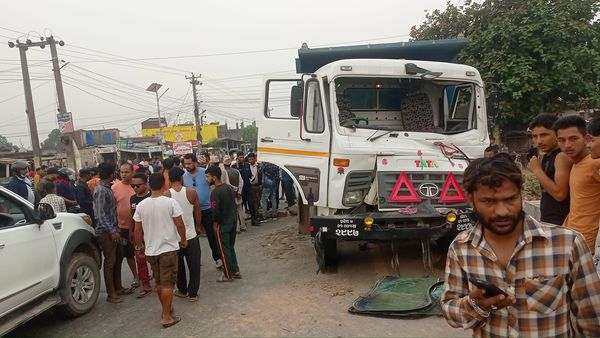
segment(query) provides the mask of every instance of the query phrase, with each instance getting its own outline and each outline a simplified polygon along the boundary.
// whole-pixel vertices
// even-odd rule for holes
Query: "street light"
[[[159,134],[161,149],[162,152],[163,138],[163,133],[161,120],[160,107],[159,101],[162,96],[170,89],[168,87],[159,97],[158,92],[158,91],[162,86],[162,84],[154,83],[153,83],[146,89],[146,91],[153,92],[156,94],[157,107],[158,116]]]

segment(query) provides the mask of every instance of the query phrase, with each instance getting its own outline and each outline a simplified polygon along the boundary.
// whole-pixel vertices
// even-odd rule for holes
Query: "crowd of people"
[[[137,297],[142,298],[156,290],[162,306],[161,324],[166,328],[175,324],[181,319],[172,312],[173,297],[185,298],[191,302],[198,301],[200,281],[201,238],[206,237],[215,266],[223,272],[217,282],[227,283],[242,278],[235,250],[236,235],[247,230],[247,219],[253,227],[278,217],[280,182],[285,195],[288,211],[296,202],[296,193],[291,179],[276,166],[267,162],[258,163],[256,153],[231,152],[224,155],[204,153],[198,156],[192,153],[180,157],[143,161],[126,161],[119,165],[109,162],[100,163],[97,167],[81,169],[77,174],[73,169],[41,166],[35,173],[30,172],[28,162],[18,162],[13,165],[13,175],[8,188],[33,203],[46,203],[51,205],[55,212],[82,212],[90,215],[103,256],[103,272],[107,294],[106,302],[122,303],[122,296],[132,294],[138,288]],[[124,260],[133,277],[133,284],[124,287],[121,274]],[[155,289],[150,283],[154,277]]]
[[[600,268],[598,264],[600,237],[598,230],[600,221],[600,118],[594,118],[588,123],[579,116],[558,117],[543,113],[532,120],[529,127],[535,146],[543,156],[532,155],[527,167],[538,179],[542,188],[541,211],[540,221],[524,213],[522,194],[524,179],[522,171],[506,153],[489,154],[470,163],[463,176],[463,186],[477,219],[477,225],[471,230],[460,233],[450,246],[447,257],[445,285],[441,300],[443,314],[450,326],[473,330],[474,336],[512,337],[521,336],[600,336]]]

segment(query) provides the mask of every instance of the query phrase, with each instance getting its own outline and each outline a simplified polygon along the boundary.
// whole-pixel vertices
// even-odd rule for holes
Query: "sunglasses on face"
[[[145,184],[130,184],[131,187],[135,189],[139,188]]]

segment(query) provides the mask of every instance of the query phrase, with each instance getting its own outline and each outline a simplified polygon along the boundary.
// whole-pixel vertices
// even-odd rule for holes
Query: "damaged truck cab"
[[[265,81],[264,110],[259,120],[258,154],[260,160],[276,164],[290,174],[298,190],[302,203],[311,209],[309,229],[314,238],[320,270],[336,264],[336,244],[337,240],[386,241],[401,239],[421,240],[426,246],[432,240],[455,237],[457,232],[471,228],[470,212],[465,193],[461,187],[463,173],[471,158],[481,157],[489,141],[488,136],[484,85],[478,71],[472,67],[451,62],[464,44],[464,39],[361,46],[311,49],[301,48],[296,62],[298,75]]]

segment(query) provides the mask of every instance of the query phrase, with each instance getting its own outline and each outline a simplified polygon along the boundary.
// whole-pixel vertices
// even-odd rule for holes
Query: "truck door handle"
[[[57,230],[60,230],[62,227],[62,222],[55,222],[57,223],[52,223],[53,227]]]
[[[264,137],[266,138],[261,138],[260,141],[263,142],[268,143],[272,143],[273,141],[273,139],[269,137]]]
[[[5,244],[0,244],[0,249],[3,249],[5,246]]]

